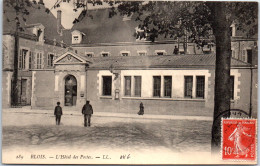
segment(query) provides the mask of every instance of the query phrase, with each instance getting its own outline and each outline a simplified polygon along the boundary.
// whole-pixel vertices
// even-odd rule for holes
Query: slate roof
[[[119,56],[88,58],[87,59],[92,62],[89,66],[90,69],[95,69],[100,70],[105,69],[109,69],[112,65],[114,69],[138,69],[161,68],[198,68],[202,69],[209,68],[215,68],[215,55],[211,54],[202,54],[200,55],[171,55],[157,56],[159,55],[153,56],[133,56],[125,57]],[[232,58],[231,63],[232,68],[239,67],[250,67],[250,64],[237,60]]]
[[[46,8],[42,5],[33,5],[33,7],[27,7],[27,9],[30,13],[29,15],[25,15],[26,21],[27,22],[23,21],[22,17],[19,17],[19,22],[20,20],[21,27],[29,27],[35,24],[36,25],[40,23],[45,27],[45,37],[47,40],[51,40],[56,39],[57,43],[58,42],[62,40],[62,36],[59,35],[57,31],[57,20],[55,16],[50,12],[49,14],[45,12]],[[13,8],[8,7],[4,5],[3,8],[4,11],[3,16],[3,34],[7,33],[11,33],[15,31],[15,22],[14,20],[15,16],[15,12]],[[26,30],[20,33],[26,35],[31,35],[33,36],[32,32],[25,28],[23,29]],[[10,19],[9,20],[9,21],[6,20]]]
[[[136,37],[134,37],[135,29],[139,24],[139,22],[135,21],[135,14],[133,15],[131,20],[125,21],[123,21],[123,17],[119,13],[111,18],[109,18],[109,8],[101,8],[103,9],[99,9],[89,10],[87,14],[93,16],[93,20],[92,18],[87,16],[83,18],[80,22],[76,23],[72,28],[71,31],[76,30],[78,30],[86,34],[83,38],[82,44],[106,43],[128,42],[136,42]],[[171,38],[165,38],[161,36],[159,36],[159,38],[155,41],[174,40]],[[67,39],[66,42],[72,42]]]
[[[76,30],[78,30],[86,34],[83,38],[81,45],[97,44],[104,43],[109,43],[130,42],[136,42],[136,38],[134,37],[135,29],[139,24],[141,22],[135,21],[136,15],[137,14],[133,14],[132,19],[128,21],[123,21],[123,17],[119,13],[111,18],[109,18],[109,8],[102,8],[104,9],[100,9],[88,10],[88,11],[87,15],[92,16],[92,18],[87,16],[85,17],[77,23],[72,27],[71,31]],[[174,41],[174,39],[169,37],[165,38],[164,35],[159,35],[156,39],[156,41]],[[246,39],[246,34],[241,31],[237,31],[237,35],[242,39]],[[66,39],[65,38],[66,43],[70,43],[71,45],[71,36],[69,37],[65,37]],[[255,34],[252,38],[257,38],[257,34]],[[76,44],[79,45],[81,44]]]

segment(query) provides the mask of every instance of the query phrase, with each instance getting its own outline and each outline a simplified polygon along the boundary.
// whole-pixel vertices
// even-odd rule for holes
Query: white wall
[[[142,96],[140,97],[147,98],[152,98],[153,96],[153,76],[161,76],[161,81],[162,83],[161,88],[161,92],[163,92],[164,83],[163,78],[165,76],[172,76],[172,98],[175,99],[183,99],[184,97],[184,76],[193,76],[193,97],[195,100],[196,96],[195,90],[196,88],[196,76],[205,76],[205,98],[207,98],[208,90],[208,78],[210,74],[208,70],[181,70],[175,69],[173,70],[125,70],[121,71],[121,80],[122,84],[121,85],[121,89],[125,89],[124,88],[124,76],[142,76]],[[123,90],[121,90],[121,96],[125,95]],[[134,85],[134,83],[132,80],[132,85]]]
[[[120,96],[123,98],[129,98],[124,96],[125,81],[123,76],[131,76],[131,90],[133,95],[134,83],[134,76],[141,76],[142,78],[141,97],[129,97],[132,98],[150,98],[157,99],[153,95],[153,76],[161,76],[161,95],[163,97],[164,85],[164,76],[172,76],[172,98],[164,98],[171,100],[202,100],[197,98],[196,97],[196,76],[205,76],[205,87],[204,100],[208,100],[209,90],[209,84],[214,84],[214,82],[208,81],[212,74],[206,69],[176,69],[166,70],[168,69],[160,70],[154,70],[150,69],[148,70],[122,70],[119,76],[120,86]],[[184,76],[193,76],[193,84],[192,99],[184,98]],[[100,70],[98,75],[99,79],[98,81],[99,87],[99,94],[101,97],[102,91],[102,76],[113,76],[112,79],[113,83],[112,84],[112,96],[114,95],[115,85],[115,76],[110,71],[106,70]],[[231,69],[231,75],[235,76],[234,85],[234,101],[239,99],[238,93],[240,92],[239,86],[240,82],[239,80],[240,74],[237,69]],[[160,97],[160,99],[165,99],[162,97]],[[209,93],[214,93],[213,91]]]

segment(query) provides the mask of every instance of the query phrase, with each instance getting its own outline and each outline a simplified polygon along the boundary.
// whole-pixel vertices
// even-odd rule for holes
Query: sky
[[[61,3],[59,8],[54,9],[53,6],[57,0],[44,0],[45,6],[50,9],[54,16],[57,17],[57,10],[61,10],[62,12],[62,26],[63,24],[64,28],[69,29],[73,26],[73,23],[74,19],[78,17],[82,10],[83,9],[79,9],[77,12],[73,11],[74,7],[73,3],[74,1],[75,0],[71,0],[71,2],[70,3],[64,2]],[[101,6],[94,6],[90,4],[88,4],[88,9],[91,9],[103,7],[108,7],[108,4],[105,4]]]

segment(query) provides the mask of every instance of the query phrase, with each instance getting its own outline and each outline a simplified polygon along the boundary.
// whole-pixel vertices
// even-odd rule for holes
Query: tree
[[[179,38],[184,36],[188,36],[188,39],[198,44],[198,47],[202,47],[209,44],[213,41],[216,47],[215,86],[214,111],[214,119],[212,127],[212,150],[215,151],[215,150],[219,151],[221,140],[221,117],[227,116],[230,109],[230,74],[231,52],[231,35],[230,26],[233,22],[237,22],[239,30],[243,31],[248,36],[252,35],[257,32],[257,18],[258,6],[256,2],[203,2],[157,1],[142,2],[138,1],[122,1],[124,2],[116,1],[114,2],[116,3],[110,2],[111,8],[110,17],[119,13],[122,15],[130,15],[135,12],[137,15],[135,19],[140,22],[140,26],[148,31],[150,40],[153,41],[160,35],[165,35],[165,37]],[[77,2],[78,4],[82,4],[82,0]],[[117,4],[117,9],[113,6]]]
[[[44,5],[43,1],[41,0],[37,2],[34,0],[33,1],[27,0],[5,0],[4,2],[4,6],[3,13],[4,13],[8,12],[5,10],[11,10],[15,12],[15,14],[13,15],[7,16],[4,21],[5,22],[10,23],[14,21],[15,25],[14,32],[12,32],[14,36],[14,59],[13,63],[14,65],[12,78],[11,97],[11,105],[13,106],[17,106],[18,104],[18,96],[19,98],[18,89],[18,68],[19,40],[19,33],[23,31],[24,31],[23,25],[22,25],[25,21],[26,23],[26,18],[30,13],[28,9],[29,8],[33,8],[40,9],[40,5]]]
[[[147,2],[137,1],[104,1],[111,5],[111,9],[108,17],[112,17],[117,14],[126,15],[131,15],[132,13],[136,13],[135,21],[139,21],[140,25],[139,26],[147,30],[150,40],[153,41],[160,35],[173,38],[181,38],[188,35],[188,39],[196,43],[199,47],[203,47],[214,42],[216,46],[216,58],[215,81],[214,117],[214,121],[212,127],[212,149],[217,151],[220,147],[221,139],[220,131],[221,127],[220,125],[221,119],[230,109],[230,68],[231,54],[230,25],[235,21],[239,24],[238,28],[243,31],[249,36],[257,32],[257,18],[258,6],[256,2],[210,2],[166,1],[151,1]],[[86,0],[74,0],[75,4],[74,9],[75,12],[79,8],[83,8],[81,15],[73,22],[76,23],[86,16],[93,17],[87,13],[87,3],[91,3],[93,5],[102,5],[102,1]],[[59,0],[54,4],[53,8],[59,7],[61,2],[70,2],[70,0]],[[45,12],[49,12],[48,8]],[[20,0],[23,2],[27,0]]]

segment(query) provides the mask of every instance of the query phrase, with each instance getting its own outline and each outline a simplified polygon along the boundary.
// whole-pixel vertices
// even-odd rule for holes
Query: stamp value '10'
[[[256,119],[223,119],[222,122],[222,159],[225,160],[231,159],[232,160],[256,160]]]

